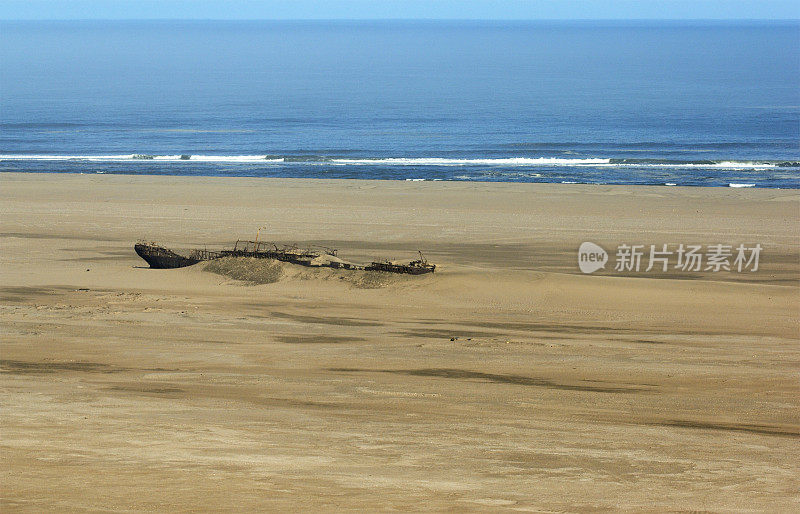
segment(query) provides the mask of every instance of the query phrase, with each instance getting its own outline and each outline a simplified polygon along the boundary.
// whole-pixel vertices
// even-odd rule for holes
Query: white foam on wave
[[[721,167],[736,167],[740,166],[755,167],[772,168],[777,167],[773,164],[765,163],[760,163],[748,161],[723,161],[715,164],[714,166]]]
[[[198,162],[284,162],[284,158],[269,158],[266,156],[260,155],[224,156],[202,155],[192,155],[190,160]]]
[[[778,167],[775,164],[767,163],[745,162],[733,161],[723,161],[715,164],[711,167],[730,169],[769,169]]]
[[[343,158],[329,159],[324,158],[294,161],[268,155],[190,155],[186,158],[182,155],[117,154],[111,155],[58,155],[36,154],[0,154],[0,160],[65,161],[110,162],[196,162],[219,163],[284,163],[288,165],[316,165],[339,166],[357,165],[364,166],[417,166],[448,167],[471,166],[504,167],[578,167],[708,169],[752,170],[778,168],[775,163],[743,161],[724,161],[709,163],[681,163],[613,162],[608,158],[552,158],[548,157],[532,158],[527,157],[462,159],[427,157],[423,158],[375,158],[347,159]]]
[[[133,155],[130,154],[124,155],[50,155],[26,154],[22,155],[10,154],[0,154],[0,160],[32,160],[55,161],[76,160],[99,161],[116,161],[129,160],[133,159]]]
[[[731,183],[730,182],[729,187],[734,188],[749,188],[754,187],[757,185],[754,183]]]
[[[722,161],[713,163],[640,163],[610,163],[606,165],[602,164],[596,165],[600,167],[630,167],[651,168],[706,169],[719,169],[742,170],[765,169],[772,169],[778,167],[774,164],[768,163],[760,163],[741,161]]]
[[[0,160],[23,160],[46,161],[74,161],[72,160],[95,162],[139,162],[162,161],[197,162],[284,162],[284,158],[270,158],[264,155],[235,155],[231,156],[199,155],[190,155],[189,159],[185,159],[180,155],[158,155],[136,154],[110,155],[62,155],[28,154],[23,155],[7,154],[0,154]]]
[[[382,159],[332,159],[324,164],[345,165],[377,165],[400,166],[468,166],[475,165],[498,166],[532,166],[536,165],[547,166],[575,166],[588,165],[609,164],[611,159],[572,159],[550,158],[495,158],[473,159],[422,158],[384,158]]]

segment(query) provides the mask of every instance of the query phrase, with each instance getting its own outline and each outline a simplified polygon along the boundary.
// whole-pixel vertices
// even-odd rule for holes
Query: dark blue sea
[[[184,175],[631,184],[800,188],[800,22],[372,22],[89,21],[83,22],[0,22],[0,171]]]

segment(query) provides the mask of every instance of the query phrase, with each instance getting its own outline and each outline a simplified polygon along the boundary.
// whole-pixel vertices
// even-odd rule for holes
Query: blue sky
[[[800,0],[331,0],[0,0],[0,19],[358,19],[514,19],[519,20],[538,19],[800,19]]]

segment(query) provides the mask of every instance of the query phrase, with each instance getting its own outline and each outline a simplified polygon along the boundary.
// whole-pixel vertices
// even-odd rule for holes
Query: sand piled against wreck
[[[357,289],[380,289],[391,285],[403,280],[401,276],[374,271],[352,271],[338,270],[325,267],[309,268],[291,266],[276,260],[247,257],[225,257],[207,262],[203,270],[252,285],[272,284],[284,280],[320,280],[327,281],[334,280],[343,282]]]
[[[210,272],[230,278],[255,285],[262,284],[271,284],[279,281],[284,276],[283,264],[277,260],[242,257],[226,257],[210,261],[206,265],[204,270]]]

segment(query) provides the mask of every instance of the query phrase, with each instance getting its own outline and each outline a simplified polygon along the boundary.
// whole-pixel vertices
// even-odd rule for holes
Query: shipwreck
[[[375,261],[365,265],[348,262],[338,257],[336,249],[324,247],[316,248],[301,248],[296,245],[286,245],[280,246],[274,243],[238,239],[232,248],[215,251],[204,249],[195,249],[185,254],[162,246],[155,242],[139,241],[134,246],[135,251],[153,269],[170,269],[186,267],[202,262],[228,257],[244,257],[274,260],[307,267],[323,267],[347,270],[361,270],[416,275],[431,273],[435,271],[437,265],[428,263],[422,252],[418,250],[419,258],[409,262],[385,261]]]

